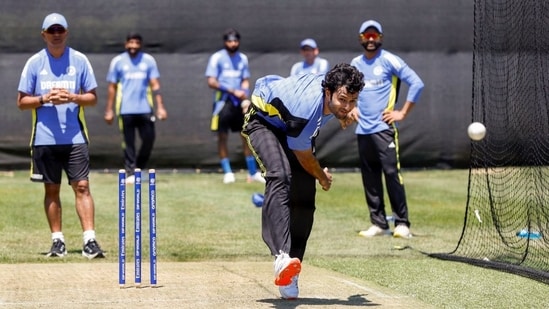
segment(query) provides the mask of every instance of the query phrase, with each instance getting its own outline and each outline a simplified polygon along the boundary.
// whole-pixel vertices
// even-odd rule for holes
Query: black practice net
[[[474,11],[473,95],[472,106],[472,121],[484,123],[487,132],[484,139],[471,142],[471,155],[467,202],[464,225],[461,237],[455,250],[448,254],[430,254],[434,257],[459,261],[518,274],[549,283],[549,49],[549,1],[529,0],[475,0]]]

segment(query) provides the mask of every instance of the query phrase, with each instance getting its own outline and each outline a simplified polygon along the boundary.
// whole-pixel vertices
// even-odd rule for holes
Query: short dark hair
[[[235,38],[238,40],[240,40],[241,37],[239,32],[235,29],[233,28],[229,28],[225,30],[223,34],[223,40],[226,41],[230,38]]]
[[[332,93],[344,85],[349,93],[355,93],[359,92],[363,89],[364,85],[364,75],[355,67],[349,64],[345,63],[341,63],[335,65],[330,71],[326,73],[324,80],[322,82],[322,87],[329,90]]]
[[[143,41],[142,38],[142,37],[139,33],[135,32],[131,32],[127,34],[126,41],[127,42],[133,39],[137,40],[141,42]]]

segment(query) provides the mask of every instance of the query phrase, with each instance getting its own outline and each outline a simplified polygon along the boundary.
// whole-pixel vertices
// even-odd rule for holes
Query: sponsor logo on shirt
[[[140,72],[141,71],[137,72],[128,72],[124,74],[125,79],[130,80],[141,80],[146,79],[147,76],[145,72]]]
[[[76,89],[76,82],[71,80],[61,80],[59,81],[42,81],[40,82],[40,86],[41,90],[49,90],[53,88],[62,88],[69,89],[73,90]]]
[[[69,66],[68,68],[67,66],[67,71],[66,71],[68,76],[74,76],[76,73],[76,68],[73,66]]]
[[[373,88],[382,86],[384,84],[384,80],[380,79],[378,80],[364,80],[365,85],[364,88]]]

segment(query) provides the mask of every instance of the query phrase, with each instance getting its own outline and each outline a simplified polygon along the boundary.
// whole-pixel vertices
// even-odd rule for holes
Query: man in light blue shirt
[[[142,36],[137,33],[129,33],[126,38],[125,46],[126,52],[120,54],[112,59],[107,75],[108,89],[107,103],[104,118],[107,124],[111,124],[114,118],[113,107],[115,107],[119,122],[119,128],[123,137],[124,164],[127,176],[126,183],[135,183],[134,172],[136,168],[142,169],[146,167],[151,155],[156,136],[155,125],[156,118],[164,121],[167,117],[167,112],[163,103],[163,98],[160,90],[159,71],[155,59],[150,54],[142,52]],[[141,139],[140,149],[136,152],[136,131]],[[156,101],[156,117],[153,111]]]
[[[407,238],[411,237],[405,191],[400,171],[399,152],[399,146],[397,122],[404,120],[419,99],[424,84],[417,74],[399,57],[381,48],[383,36],[382,27],[377,21],[367,20],[361,26],[359,32],[359,41],[364,49],[364,54],[356,57],[350,62],[364,74],[365,87],[359,96],[358,109],[351,113],[358,122],[356,130],[362,178],[372,226],[368,229],[360,232],[360,236],[369,237],[381,235],[387,235],[391,234],[386,217],[383,191],[382,173],[384,174],[387,191],[395,220],[395,229],[392,236]],[[401,110],[395,109],[401,81],[409,85],[408,94]]]
[[[230,28],[223,33],[224,48],[211,55],[208,62],[205,74],[207,81],[208,87],[214,90],[213,99],[213,110],[211,124],[211,130],[217,133],[218,141],[217,145],[220,162],[224,175],[223,182],[227,184],[236,182],[229,158],[228,142],[229,132],[241,132],[244,121],[244,115],[250,103],[249,98],[249,83],[250,73],[247,56],[239,51],[241,35],[237,30]],[[242,137],[242,145],[245,159],[248,170],[247,181],[251,182],[255,181],[265,183],[264,179],[258,171],[255,159],[244,139]]]
[[[315,209],[316,180],[324,191],[331,189],[332,176],[326,168],[322,168],[315,156],[314,143],[322,127],[331,119],[337,118],[344,128],[354,120],[347,115],[356,107],[358,95],[363,86],[363,75],[355,68],[348,64],[338,64],[326,74],[307,74],[283,78],[279,76],[271,75],[258,79],[251,99],[252,103],[246,117],[242,134],[246,137],[265,175],[266,183],[262,213],[262,237],[272,255],[276,257],[274,265],[275,281],[283,298],[288,299],[298,298],[298,278],[308,239],[312,229]]]
[[[303,61],[298,62],[293,65],[291,69],[290,75],[311,74],[315,74],[326,73],[329,69],[329,62],[325,59],[319,56],[319,49],[315,40],[310,38],[308,38],[301,41],[300,46],[300,53],[303,58]]]
[[[90,259],[105,256],[95,239],[94,220],[94,202],[89,189],[89,157],[87,129],[84,114],[84,107],[93,106],[97,103],[96,92],[97,85],[92,67],[86,56],[66,45],[69,29],[65,17],[57,13],[52,13],[45,17],[42,27],[42,36],[47,46],[29,58],[25,65],[19,82],[17,104],[21,110],[32,110],[33,127],[31,139],[32,155],[32,166],[31,181],[44,183],[45,194],[44,206],[51,233],[52,245],[47,257],[64,257],[67,253],[62,227],[62,216],[60,196],[60,190],[63,170],[66,175],[75,195],[76,208],[83,232],[83,244],[82,255]]]

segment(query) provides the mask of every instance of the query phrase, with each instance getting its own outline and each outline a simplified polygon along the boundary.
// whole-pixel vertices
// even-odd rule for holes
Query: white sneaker
[[[382,236],[391,235],[391,233],[390,229],[383,229],[375,225],[372,225],[368,230],[360,231],[359,234],[361,236],[366,237],[370,238],[368,237]]]
[[[396,226],[393,234],[393,237],[407,238],[411,238],[412,236],[412,235],[409,229],[406,225],[402,224],[400,224]]]
[[[300,273],[301,269],[301,261],[297,258],[291,258],[288,254],[281,251],[279,255],[277,255],[274,263],[275,285],[282,286],[286,286],[292,284],[292,278]]]
[[[233,183],[235,182],[235,177],[234,173],[230,172],[232,173],[225,173],[224,175],[223,182],[224,184]]]
[[[133,175],[131,175],[127,177],[125,181],[127,185],[128,184],[134,184],[135,182],[135,176]]]
[[[291,282],[289,285],[285,286],[279,286],[279,291],[281,295],[282,298],[290,300],[297,299],[299,294],[298,281],[299,275],[295,275],[297,276],[292,277]]]
[[[262,176],[260,172],[256,172],[255,174],[251,175],[248,174],[247,178],[247,182],[250,183],[255,182],[266,183],[266,181],[263,176]]]

